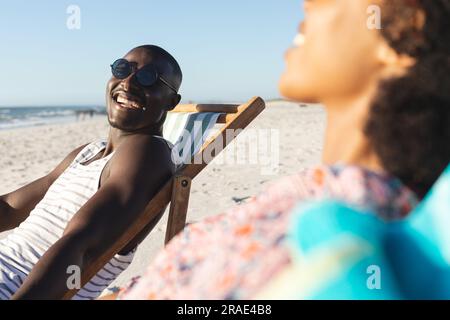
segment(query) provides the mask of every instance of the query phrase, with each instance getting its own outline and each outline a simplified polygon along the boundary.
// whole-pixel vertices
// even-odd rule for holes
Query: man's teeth
[[[121,104],[125,104],[128,103],[128,100],[125,98],[121,96],[118,96],[117,101],[117,102]]]
[[[293,41],[293,45],[296,47],[300,47],[300,46],[304,45],[305,41],[305,37],[304,34],[298,33],[294,39]]]
[[[136,108],[140,108],[140,106],[137,102],[129,100],[127,98],[120,95],[117,98],[117,102],[123,106],[126,107]]]

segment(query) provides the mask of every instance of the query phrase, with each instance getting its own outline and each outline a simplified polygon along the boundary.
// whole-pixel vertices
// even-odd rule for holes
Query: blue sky
[[[290,45],[302,16],[301,1],[257,0],[129,0],[125,1],[89,0],[58,1],[50,0],[28,1],[16,0],[0,4],[0,36],[2,40],[0,90],[0,106],[49,105],[103,105],[106,83],[110,76],[109,64],[135,46],[142,44],[154,44],[162,46],[175,56],[183,69],[184,81],[181,90],[184,101],[240,101],[255,95],[271,98],[278,96],[277,86],[278,78],[284,67],[283,53]],[[81,11],[81,29],[69,30],[66,25],[69,15],[66,11],[69,5],[78,5]]]

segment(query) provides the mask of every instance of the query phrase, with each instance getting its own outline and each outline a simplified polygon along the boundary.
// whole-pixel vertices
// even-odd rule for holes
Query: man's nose
[[[129,91],[130,86],[134,85],[134,73],[132,73],[126,78],[122,80],[122,85],[124,89],[124,90]]]

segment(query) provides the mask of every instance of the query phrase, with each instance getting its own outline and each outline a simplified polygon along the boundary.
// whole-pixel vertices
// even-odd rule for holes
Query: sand
[[[258,163],[250,163],[249,156],[246,164],[240,164],[235,161],[227,164],[225,154],[213,161],[193,182],[188,213],[188,222],[198,221],[205,217],[219,213],[236,205],[237,200],[258,194],[266,184],[280,177],[295,173],[320,162],[320,158],[325,124],[325,114],[323,108],[317,105],[302,105],[280,101],[268,103],[266,109],[249,127],[248,133],[269,135],[279,144],[274,151],[279,151],[279,165],[275,169],[268,165],[267,159],[275,161],[277,157],[269,157],[272,153],[266,156],[266,160],[258,157]],[[69,124],[62,124],[18,129],[0,132],[0,194],[8,193],[48,173],[71,151],[79,146],[107,136],[109,127],[105,118],[100,116],[93,119]],[[163,244],[167,214],[139,247],[134,260],[130,267],[112,285],[121,285],[127,282],[131,277],[142,274]],[[228,155],[236,149],[236,145],[231,144],[225,151]],[[241,144],[249,141],[241,138]],[[0,234],[1,239],[8,232]],[[268,140],[260,138],[259,142]]]

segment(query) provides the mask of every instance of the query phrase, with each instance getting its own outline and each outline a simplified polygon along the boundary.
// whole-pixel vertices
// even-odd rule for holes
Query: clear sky
[[[302,0],[130,0],[124,1],[108,0],[38,0],[34,1],[16,0],[0,3],[1,74],[0,79],[0,106],[49,105],[103,105],[106,83],[110,76],[110,64],[135,46],[143,44],[155,44],[163,47],[175,56],[182,67],[184,78],[181,92],[184,101],[238,101],[257,95],[267,98],[278,97],[277,83],[284,66],[283,53],[290,46],[302,14]],[[70,30],[67,26],[69,15],[66,10],[71,4],[80,7],[80,29]]]

